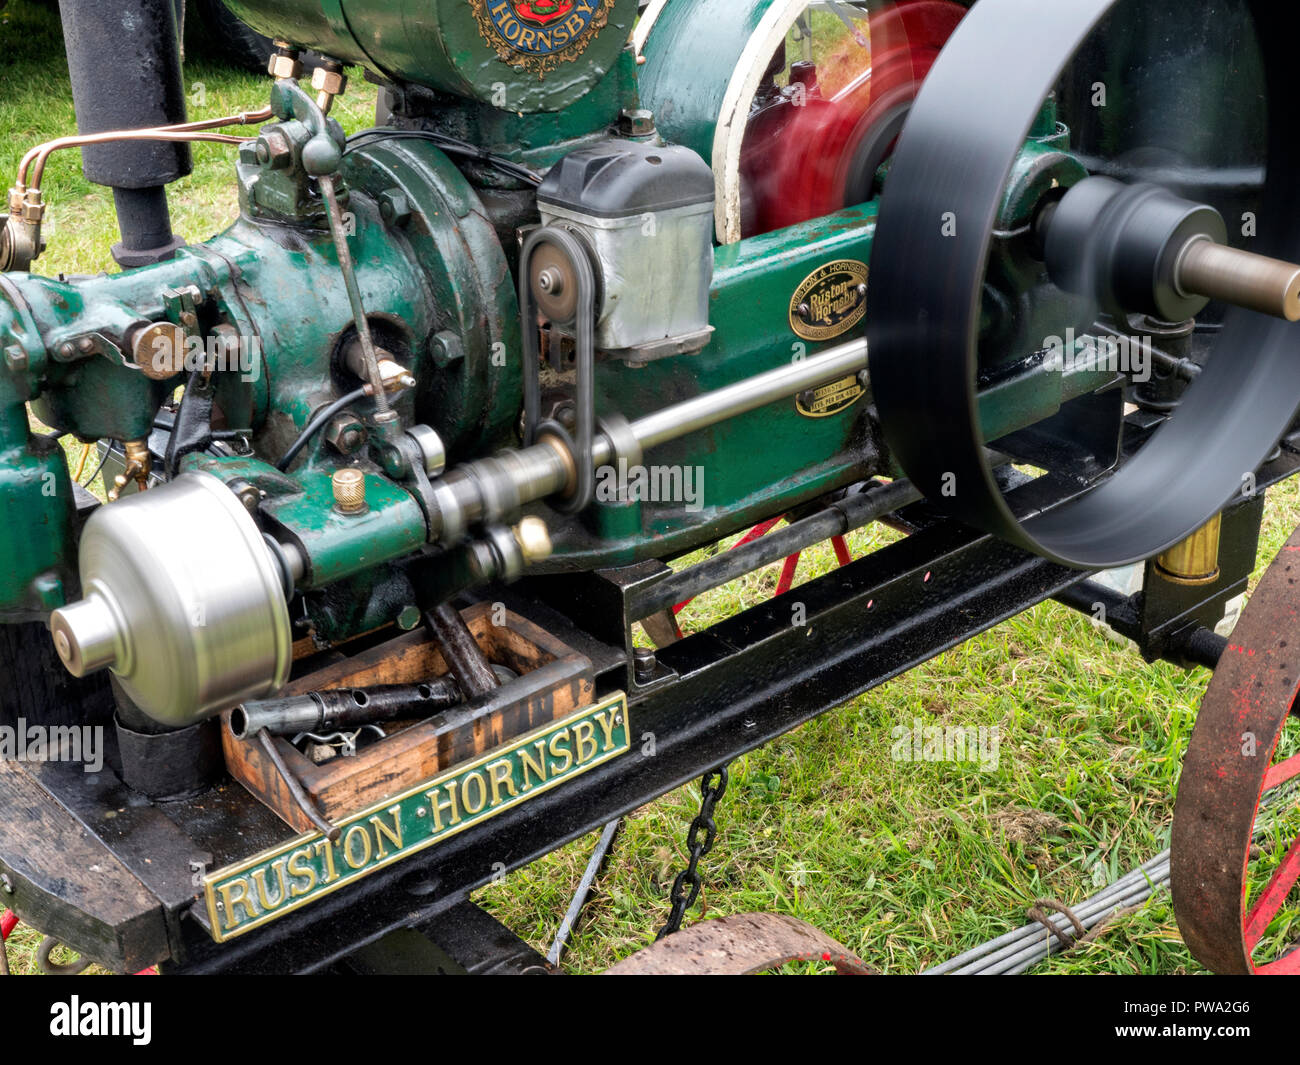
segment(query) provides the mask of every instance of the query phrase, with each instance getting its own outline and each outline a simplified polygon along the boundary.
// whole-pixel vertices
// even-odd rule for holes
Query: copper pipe
[[[158,129],[148,129],[135,131],[118,131],[100,134],[65,138],[42,145],[32,167],[32,179],[29,186],[26,182],[26,169],[20,170],[19,185],[20,190],[39,189],[43,178],[44,169],[49,157],[58,150],[114,141],[153,140],[172,142],[196,142],[200,141],[235,144],[240,144],[255,138],[196,132],[184,133]]]
[[[39,188],[47,160],[52,153],[62,149],[121,140],[214,141],[221,143],[241,143],[252,138],[211,134],[190,136],[203,131],[238,125],[256,124],[268,120],[274,114],[270,106],[254,111],[240,113],[236,115],[181,124],[132,130],[105,131],[101,133],[64,137],[35,146],[26,153],[20,162],[17,185],[21,192],[26,190],[29,169],[36,163],[31,187]]]

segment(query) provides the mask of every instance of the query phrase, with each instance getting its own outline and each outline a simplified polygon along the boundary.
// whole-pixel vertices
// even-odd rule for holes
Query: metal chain
[[[656,937],[656,941],[679,930],[686,912],[694,906],[700,893],[702,884],[698,869],[699,860],[710,853],[716,839],[717,829],[713,816],[715,806],[726,790],[728,779],[728,767],[724,766],[706,773],[701,779],[701,804],[699,813],[691,823],[687,836],[688,862],[686,868],[675,878],[670,894],[671,907],[668,919]]]

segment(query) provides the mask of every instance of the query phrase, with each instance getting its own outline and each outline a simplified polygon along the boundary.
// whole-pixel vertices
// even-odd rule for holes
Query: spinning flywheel
[[[743,231],[746,237],[801,222],[873,199],[879,192],[881,174],[926,74],[967,10],[950,0],[918,0],[869,9],[810,5],[771,62],[759,89],[743,142],[740,166],[744,190]]]
[[[867,202],[878,194],[880,176],[921,84],[969,6],[968,0],[701,0],[689,4],[653,3],[642,18],[635,39],[643,54],[639,82],[642,104],[653,112],[660,131],[667,139],[690,146],[712,165],[717,181],[717,237],[726,244]]]
[[[867,307],[871,381],[887,443],[904,471],[934,504],[964,522],[1069,566],[1100,570],[1150,558],[1190,537],[1253,484],[1253,475],[1296,421],[1300,386],[1300,214],[1294,195],[1300,160],[1289,120],[1300,9],[1260,0],[1168,4],[1162,0],[977,0],[930,71],[894,150],[880,205]],[[1198,959],[1219,972],[1297,972],[1300,862],[1294,783],[1300,772],[1299,737],[1292,735],[1300,672],[1300,537],[1295,536],[1257,589],[1213,676],[1184,765],[1173,828],[1171,868],[1175,908],[1185,940]],[[1050,421],[1054,446],[1031,456],[1023,433],[1000,435],[989,395],[1040,370],[1049,347],[1077,355],[1090,337],[1128,340],[1183,380],[1163,395],[1122,364],[1104,394],[1123,398],[1107,407],[1093,394],[1075,396]],[[1011,492],[992,468],[994,452],[1040,466],[1047,491]],[[1117,417],[1107,457],[1104,410]],[[1083,451],[1099,461],[1070,464]]]

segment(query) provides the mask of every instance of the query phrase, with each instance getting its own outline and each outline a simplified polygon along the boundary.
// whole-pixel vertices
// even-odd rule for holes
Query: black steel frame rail
[[[392,931],[432,919],[493,878],[493,870],[517,868],[835,707],[1084,579],[1087,573],[1066,569],[983,535],[943,522],[660,651],[660,661],[678,677],[631,706],[634,738],[653,733],[655,754],[647,757],[640,742],[626,755],[440,845],[230,943],[218,947],[195,921],[183,921],[185,962],[163,966],[165,971],[189,973],[322,972]],[[794,603],[801,603],[806,625],[792,625]]]

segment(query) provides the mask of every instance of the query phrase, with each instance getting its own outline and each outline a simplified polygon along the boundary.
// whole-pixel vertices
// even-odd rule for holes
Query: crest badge
[[[562,63],[577,59],[607,22],[614,0],[469,0],[480,32],[502,61],[543,78]]]

